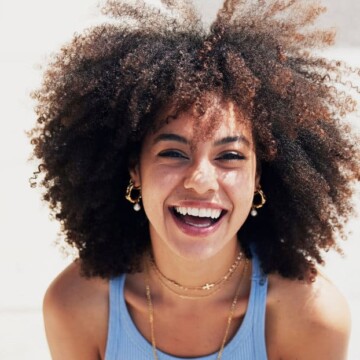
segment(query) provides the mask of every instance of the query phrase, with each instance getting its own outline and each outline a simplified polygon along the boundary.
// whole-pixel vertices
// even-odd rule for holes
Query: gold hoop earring
[[[125,197],[130,203],[134,204],[133,208],[134,208],[135,211],[139,211],[141,208],[140,202],[141,196],[141,186],[137,187],[134,186],[134,183],[132,179],[130,179],[129,184],[127,187]],[[132,197],[132,194],[133,190],[139,191],[138,192],[138,196],[135,198]]]
[[[259,209],[263,207],[266,202],[266,197],[260,186],[260,188],[254,192],[254,199],[257,194],[260,198],[260,202],[256,204],[256,203],[253,202],[250,214],[254,217],[258,215],[257,209]]]

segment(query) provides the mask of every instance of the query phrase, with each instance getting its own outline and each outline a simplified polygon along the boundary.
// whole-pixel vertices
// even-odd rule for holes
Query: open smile
[[[222,209],[204,208],[184,207],[180,207],[176,206],[169,209],[176,223],[181,230],[190,235],[206,235],[216,230],[220,224],[223,218],[227,211]]]

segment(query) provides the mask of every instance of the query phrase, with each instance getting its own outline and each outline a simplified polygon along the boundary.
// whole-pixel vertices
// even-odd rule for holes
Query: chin
[[[172,242],[169,246],[173,252],[180,257],[189,261],[203,261],[208,259],[214,256],[222,250],[225,244],[212,244],[205,238],[198,238],[196,239],[182,239],[177,242]]]

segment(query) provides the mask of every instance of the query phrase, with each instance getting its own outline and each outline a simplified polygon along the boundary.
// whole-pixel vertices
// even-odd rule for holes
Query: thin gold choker
[[[207,283],[203,285],[191,287],[192,286],[185,286],[180,284],[174,280],[169,278],[160,271],[155,262],[153,258],[150,255],[150,263],[154,270],[157,275],[161,281],[168,289],[173,290],[169,285],[171,285],[177,288],[186,292],[193,291],[204,291],[213,293],[217,291],[217,288],[220,288],[225,282],[229,280],[234,273],[241,262],[243,258],[243,253],[240,251],[237,257],[224,276],[218,280],[212,283]],[[178,295],[180,294],[174,291]]]
[[[236,291],[234,298],[231,305],[227,321],[227,324],[224,336],[217,356],[217,360],[221,360],[224,349],[229,333],[231,324],[234,314],[236,306],[240,292],[243,278],[247,270],[249,260],[245,259],[245,263],[239,278],[239,284]],[[155,335],[154,330],[154,310],[152,302],[151,291],[149,283],[149,273],[147,269],[146,299],[147,297],[148,312],[150,328],[152,348],[154,360],[159,360],[157,352]]]

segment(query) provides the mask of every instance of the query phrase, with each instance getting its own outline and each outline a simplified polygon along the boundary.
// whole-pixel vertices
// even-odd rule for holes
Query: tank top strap
[[[121,315],[121,306],[123,294],[123,288],[125,280],[125,274],[117,277],[110,279],[109,284],[109,307],[108,328],[108,332],[106,348],[105,359],[113,359],[112,354],[116,354],[120,353],[119,346],[120,342],[116,340],[121,332],[121,325],[120,321]]]
[[[264,273],[261,267],[260,261],[255,251],[252,246],[251,250],[252,254],[252,264],[253,268],[252,273],[252,279],[255,280],[259,281],[260,286],[261,285],[264,285],[267,279],[267,277]]]
[[[253,271],[252,272],[252,285],[254,292],[254,296],[250,298],[254,303],[250,305],[254,309],[253,318],[253,331],[254,335],[253,339],[254,343],[254,352],[255,358],[260,360],[267,359],[265,336],[265,326],[266,308],[266,304],[268,285],[268,280],[267,276],[263,271],[261,267],[260,261],[253,247],[251,250],[253,255],[252,260]]]

